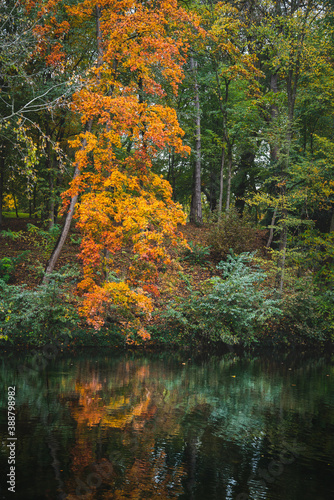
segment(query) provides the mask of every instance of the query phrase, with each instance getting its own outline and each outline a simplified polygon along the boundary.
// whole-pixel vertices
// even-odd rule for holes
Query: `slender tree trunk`
[[[54,211],[55,207],[54,196],[54,191],[53,174],[52,170],[50,170],[49,175],[49,184],[50,192],[49,211],[49,229],[51,229],[54,225]]]
[[[232,170],[232,150],[228,151],[228,167],[227,186],[226,206],[226,212],[228,212],[230,208],[231,194],[231,188]]]
[[[279,248],[280,254],[278,265],[278,271],[276,279],[276,283],[280,291],[283,292],[286,253],[287,237],[287,226],[286,224],[287,212],[284,206],[281,211],[281,215],[283,219],[283,225],[280,236]],[[284,180],[288,163],[287,153],[289,149],[285,140],[285,145],[286,151],[276,143],[270,145],[270,150],[271,164],[280,166],[280,172],[279,174],[282,181]],[[276,71],[275,73],[271,75],[270,86],[273,93],[278,93],[278,75]],[[271,120],[274,122],[278,115],[278,110],[276,105],[273,105],[271,109]],[[271,228],[267,244],[267,249],[270,246],[273,238],[273,228]],[[277,209],[275,208],[271,223],[273,227],[277,213]],[[285,192],[285,187],[282,188],[280,196],[283,204]],[[287,139],[290,140],[290,126],[287,135]],[[288,114],[288,120],[290,120],[290,108]],[[286,159],[281,159],[282,155],[284,155]]]
[[[74,213],[75,206],[78,199],[78,195],[75,195],[71,200],[69,208],[66,217],[65,222],[60,235],[54,249],[48,262],[45,269],[45,274],[43,279],[43,283],[48,283],[48,275],[53,272],[54,269],[67,237],[70,229],[71,223]],[[74,174],[73,179],[74,179],[78,176],[80,172],[78,166],[76,165]]]
[[[49,229],[53,228],[54,222],[54,193],[53,170],[53,152],[49,141],[47,144],[47,152],[46,163],[48,174],[48,178],[49,190],[45,197],[45,211],[46,217],[48,224]],[[46,127],[46,134],[51,137],[52,133],[50,129],[48,121],[47,120]]]
[[[75,195],[71,200],[70,204],[61,233],[57,241],[53,251],[45,269],[45,274],[42,282],[47,284],[48,280],[48,275],[53,272],[58,259],[68,235],[73,217],[76,204],[78,199],[78,195]],[[81,173],[76,163],[73,180]],[[85,129],[90,130],[92,125],[92,119],[90,121]],[[86,148],[86,140],[84,139],[82,143],[82,149]]]
[[[270,248],[273,238],[274,232],[274,226],[276,218],[277,210],[276,208],[275,208],[271,222],[271,224],[269,236],[266,246],[268,248]]]
[[[32,215],[34,215],[35,217],[36,211],[36,203],[37,187],[35,183],[33,190],[32,208]]]
[[[209,201],[210,207],[210,211],[212,212],[216,210],[217,206],[217,193],[216,180],[216,176],[214,171],[212,167],[211,166],[210,177],[210,185],[209,198],[206,193],[205,193]]]
[[[173,152],[169,154],[169,167],[168,172],[167,179],[170,183],[172,187],[173,199],[174,203],[176,201],[175,184],[175,172],[174,165],[175,161],[174,150]]]
[[[278,145],[276,144],[270,144],[270,155],[271,163],[273,164],[277,162],[278,158]],[[270,88],[273,93],[277,93],[278,91],[278,74],[276,73],[271,75],[270,80]],[[275,120],[278,114],[278,110],[276,105],[272,105],[271,108],[271,121]]]
[[[18,208],[17,201],[14,191],[13,191],[12,195],[13,197],[15,210],[16,216],[16,218],[19,218],[18,212]]]
[[[52,228],[57,222],[56,211],[57,213],[56,206],[56,202],[55,195],[56,197],[55,188],[55,179],[57,182],[57,173],[58,165],[57,160],[55,155],[53,153],[52,158],[52,160],[50,164],[51,165],[49,177],[50,196],[49,213],[49,228]]]
[[[284,285],[285,263],[286,258],[287,242],[287,227],[285,222],[284,222],[281,234],[280,245],[279,249],[281,254],[280,256],[279,263],[280,272],[279,273],[279,289],[282,293]]]
[[[242,218],[244,210],[245,204],[245,196],[248,188],[252,183],[254,177],[252,174],[253,165],[254,165],[255,154],[247,148],[243,152],[240,157],[237,167],[237,171],[236,173],[238,181],[234,188],[235,203],[235,207],[238,211]],[[251,135],[255,137],[255,133]]]
[[[200,224],[202,224],[203,220],[202,215],[201,192],[201,133],[200,112],[199,91],[196,74],[197,64],[191,56],[190,62],[191,64],[191,69],[193,73],[194,77],[195,106],[196,110],[195,123],[196,145],[196,150],[195,171],[191,206],[190,215],[190,222]]]
[[[223,147],[222,150],[221,164],[220,175],[220,187],[219,196],[218,215],[219,219],[221,218],[223,202],[223,198],[224,180],[224,174],[225,154],[225,147]]]

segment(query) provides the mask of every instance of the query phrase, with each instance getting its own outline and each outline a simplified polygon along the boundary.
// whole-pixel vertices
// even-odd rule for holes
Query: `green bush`
[[[210,246],[204,246],[200,244],[189,242],[189,249],[184,250],[182,260],[186,260],[189,262],[196,264],[203,265],[209,261],[207,260],[210,255]]]
[[[41,285],[33,289],[28,289],[25,285],[21,286],[7,285],[5,281],[0,279],[0,337],[7,338],[12,342],[22,342],[34,345],[41,345],[50,334],[55,338],[64,334],[69,334],[77,324],[79,320],[72,294],[73,280],[77,275],[77,271],[72,269],[64,268],[57,273],[53,273],[48,284]]]
[[[208,241],[211,246],[213,254],[220,259],[225,259],[231,248],[237,254],[245,252],[251,252],[265,245],[263,239],[267,231],[256,229],[248,216],[244,215],[241,219],[238,212],[235,208],[231,208],[228,213],[221,214],[220,218],[215,218],[211,225],[208,237]]]
[[[38,347],[53,344],[57,346],[65,344],[73,347],[82,346],[105,346],[124,347],[126,339],[120,328],[115,324],[106,324],[101,330],[97,331],[80,318],[77,311],[78,299],[72,294],[79,271],[74,267],[64,266],[60,271],[51,275],[48,283],[32,289],[22,286],[7,285],[4,281],[0,279],[0,342],[10,342],[16,346],[28,345]]]
[[[274,336],[275,340],[297,344],[316,339],[320,341],[325,340],[321,330],[321,322],[316,312],[316,307],[317,301],[312,291],[306,288],[300,290],[297,285],[294,290],[286,291],[282,297],[281,310],[282,308],[282,317],[278,319],[274,318],[270,326],[271,330],[270,335]]]
[[[7,230],[2,230],[0,233],[0,234],[2,237],[10,239],[14,241],[18,239],[23,238],[23,231],[16,231],[14,232],[9,229]]]
[[[5,257],[0,260],[0,277],[6,284],[9,281],[13,273],[15,268],[14,263],[12,259],[8,257]]]
[[[268,323],[264,331],[263,340],[269,340],[272,342],[281,342],[297,344],[303,344],[313,342],[323,342],[334,338],[334,292],[323,287],[319,288],[316,284],[311,274],[300,277],[293,276],[293,270],[287,268],[283,291],[281,294],[281,316],[271,318]],[[275,265],[268,271],[272,274],[275,270]],[[274,264],[271,260],[270,264]]]
[[[277,291],[263,284],[267,274],[260,268],[249,265],[255,254],[243,253],[237,256],[231,252],[227,257],[226,262],[220,262],[217,267],[222,274],[204,282],[201,292],[192,292],[188,299],[176,301],[169,307],[164,317],[169,324],[185,334],[210,342],[222,341],[230,344],[242,342],[247,345],[256,340],[259,333],[269,320],[282,314],[280,307],[280,298],[274,296]]]
[[[0,279],[1,279],[6,283],[8,283],[12,276],[15,270],[16,265],[23,260],[30,251],[25,251],[18,255],[18,256],[10,258],[11,257],[5,257],[1,259],[0,260]]]

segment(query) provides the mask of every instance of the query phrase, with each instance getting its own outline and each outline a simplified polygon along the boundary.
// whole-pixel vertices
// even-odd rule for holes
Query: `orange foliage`
[[[80,203],[76,212],[77,223],[82,235],[81,256],[84,276],[77,289],[83,300],[80,312],[98,330],[108,317],[128,327],[135,327],[141,338],[148,339],[149,335],[141,325],[140,317],[148,318],[152,310],[152,300],[147,293],[158,295],[155,285],[159,266],[170,263],[168,248],[184,241],[177,228],[187,220],[179,204],[173,202],[171,188],[168,182],[152,172],[152,160],[164,149],[171,149],[182,154],[188,154],[190,149],[182,144],[183,132],[179,126],[175,110],[166,106],[163,101],[166,84],[177,94],[177,87],[183,76],[182,67],[185,61],[191,29],[198,29],[198,22],[177,5],[177,0],[162,0],[155,2],[144,2],[133,0],[102,0],[99,4],[98,29],[99,37],[97,41],[98,53],[96,62],[90,69],[82,87],[73,97],[72,108],[80,117],[83,125],[90,124],[89,132],[82,133],[69,144],[76,149],[76,163],[80,172],[63,198],[65,206],[69,197],[80,194]],[[96,12],[96,2],[85,0],[67,7],[67,14],[76,28]],[[132,251],[133,257],[128,273],[122,280],[115,278],[113,254],[124,247]],[[56,49],[53,60],[60,57]]]
[[[32,31],[36,40],[36,46],[34,52],[31,54],[34,59],[37,55],[45,60],[46,64],[55,68],[57,67],[62,69],[66,55],[63,45],[63,41],[70,30],[70,23],[66,20],[62,18],[64,14],[61,14],[60,4],[60,0],[50,0],[45,2],[42,0],[25,0],[21,3],[28,13],[35,15],[36,23]]]

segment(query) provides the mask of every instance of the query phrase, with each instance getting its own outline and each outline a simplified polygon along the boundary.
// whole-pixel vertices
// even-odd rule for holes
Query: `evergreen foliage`
[[[282,314],[280,306],[281,300],[274,289],[265,285],[266,274],[259,266],[249,266],[255,254],[247,253],[236,255],[231,251],[227,256],[226,261],[222,261],[216,266],[222,276],[217,276],[205,282],[201,291],[194,291],[188,300],[174,303],[169,309],[165,317],[168,322],[185,333],[196,333],[198,337],[210,343],[220,341],[230,344],[239,343],[249,344],[258,339],[262,329],[270,319],[274,320]]]

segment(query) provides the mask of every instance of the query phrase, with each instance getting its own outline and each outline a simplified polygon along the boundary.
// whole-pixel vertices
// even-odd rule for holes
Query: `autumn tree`
[[[154,293],[154,284],[159,266],[169,263],[167,243],[173,246],[178,240],[177,224],[186,222],[180,206],[173,202],[170,184],[152,171],[152,159],[163,149],[173,149],[176,153],[188,154],[188,148],[182,145],[182,134],[175,111],[163,105],[162,101],[168,85],[175,93],[183,75],[182,71],[187,49],[187,31],[192,19],[172,0],[160,1],[156,3],[108,0],[97,5],[89,0],[67,8],[73,23],[84,23],[93,16],[97,22],[96,37],[97,47],[95,61],[82,81],[81,89],[73,95],[72,111],[80,117],[83,130],[70,144],[76,151],[75,157],[76,171],[70,188],[64,195],[65,208],[69,202],[72,213],[76,200],[81,198],[76,212],[77,224],[82,234],[81,254],[84,276],[78,288],[84,300],[80,311],[96,328],[100,327],[107,316],[136,325],[140,333],[147,335],[140,327],[139,316],[150,312],[153,306],[147,292]],[[113,254],[125,246],[133,252],[132,264],[126,276],[120,276],[113,262]]]

